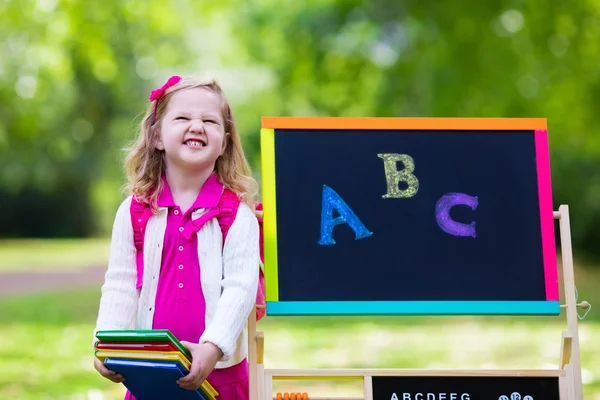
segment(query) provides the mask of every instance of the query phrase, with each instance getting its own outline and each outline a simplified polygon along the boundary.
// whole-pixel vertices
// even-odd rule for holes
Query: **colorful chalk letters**
[[[355,240],[366,238],[373,235],[346,202],[329,186],[323,184],[322,199],[320,240],[317,242],[321,245],[332,245],[336,243],[333,237],[333,229],[336,225],[347,223],[355,233]],[[376,155],[383,160],[384,171],[387,185],[387,192],[382,195],[382,199],[398,199],[409,198],[417,195],[419,188],[419,181],[415,173],[415,163],[412,157],[406,154],[386,153],[381,153]],[[442,196],[435,205],[435,213],[436,221],[441,230],[453,236],[476,237],[475,221],[465,224],[453,220],[449,214],[452,207],[463,205],[469,207],[473,210],[477,209],[479,200],[477,196],[473,196],[462,193],[449,193]],[[338,212],[339,217],[333,218],[333,209]],[[398,186],[402,181],[407,187],[403,189]],[[398,163],[402,163],[402,167],[398,170]]]

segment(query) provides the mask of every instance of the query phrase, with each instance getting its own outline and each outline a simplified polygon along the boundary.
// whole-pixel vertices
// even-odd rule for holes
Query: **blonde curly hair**
[[[155,212],[157,208],[157,198],[162,189],[162,176],[165,171],[165,165],[164,152],[156,149],[155,145],[160,135],[160,124],[170,99],[177,91],[193,88],[202,88],[218,95],[221,101],[222,116],[224,121],[224,130],[228,138],[226,148],[222,156],[218,158],[215,164],[215,170],[218,178],[224,186],[239,196],[241,200],[250,206],[254,211],[254,198],[257,192],[257,183],[251,174],[251,169],[243,151],[240,136],[237,129],[230,106],[221,88],[213,78],[199,79],[190,77],[183,79],[166,90],[158,100],[149,104],[139,128],[137,137],[134,143],[127,149],[128,153],[125,159],[125,171],[128,182],[124,188],[127,193],[136,196],[137,199],[150,205]]]

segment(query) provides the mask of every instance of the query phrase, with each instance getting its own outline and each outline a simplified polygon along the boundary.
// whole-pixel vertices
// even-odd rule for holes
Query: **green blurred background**
[[[132,139],[151,91],[173,74],[212,75],[218,79],[230,99],[247,154],[260,181],[260,116],[545,117],[549,126],[554,207],[569,203],[579,300],[600,298],[600,134],[600,0],[421,1],[389,0],[287,0],[155,1],[126,0],[0,0],[0,207],[0,399],[117,399],[123,388],[103,380],[93,371],[90,341],[99,295],[99,287],[108,256],[108,239],[116,207],[123,200],[122,150]],[[561,318],[352,318],[345,320],[323,318],[267,319],[258,327],[266,332],[266,367],[531,368],[555,367],[558,362],[561,332],[566,322]],[[600,399],[600,321],[593,309],[580,324],[585,399]],[[309,394],[355,392],[356,388],[322,382],[309,385]]]

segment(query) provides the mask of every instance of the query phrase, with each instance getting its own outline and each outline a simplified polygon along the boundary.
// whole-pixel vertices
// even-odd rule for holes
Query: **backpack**
[[[136,249],[136,262],[137,274],[136,289],[142,288],[143,272],[143,245],[146,225],[149,219],[152,215],[152,211],[148,204],[138,201],[134,195],[131,202],[130,211],[131,219],[134,235],[134,242]],[[228,189],[224,189],[223,193],[216,208],[208,211],[202,217],[194,221],[200,222],[194,224],[196,231],[200,229],[202,225],[213,217],[217,218],[222,232],[224,245],[227,234],[236,216],[240,201],[237,195]],[[259,280],[256,298],[256,320],[258,321],[266,315],[265,302],[264,274],[263,270],[264,256],[263,218],[257,215],[259,226],[259,244],[261,265],[258,266],[259,270]],[[256,201],[255,205],[256,211],[262,211],[262,203]]]

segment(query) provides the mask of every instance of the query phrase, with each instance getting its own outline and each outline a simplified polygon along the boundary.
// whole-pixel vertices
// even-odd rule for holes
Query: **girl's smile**
[[[206,145],[205,141],[193,139],[189,139],[184,142],[184,144],[187,146],[194,148],[201,148],[206,146]]]
[[[160,123],[160,135],[155,148],[164,151],[167,169],[174,168],[181,170],[193,170],[204,169],[212,171],[218,157],[223,154],[227,144],[224,126],[222,106],[220,98],[214,93],[202,88],[183,89],[175,93],[170,100],[165,113]]]

